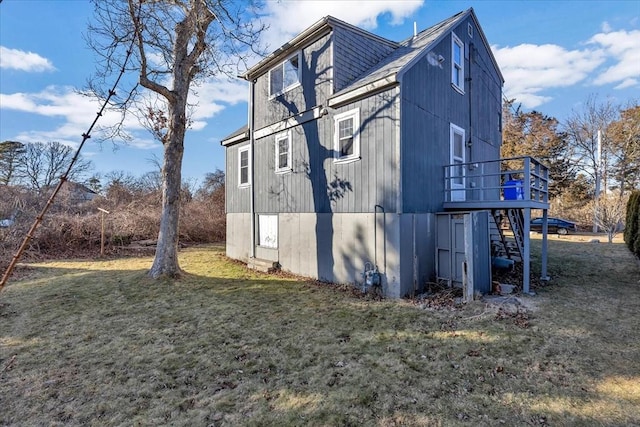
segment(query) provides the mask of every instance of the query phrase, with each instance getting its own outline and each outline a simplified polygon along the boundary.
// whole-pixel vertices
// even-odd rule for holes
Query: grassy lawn
[[[0,296],[0,425],[317,425],[338,426],[444,425],[586,425],[640,425],[640,266],[622,244],[593,243],[566,238],[550,239],[550,285],[538,290],[538,296],[522,298],[528,310],[505,316],[503,308],[480,301],[455,309],[427,310],[407,301],[370,301],[327,286],[256,273],[225,259],[222,247],[191,248],[181,252],[181,265],[189,274],[178,282],[152,282],[145,277],[151,258],[53,262],[32,265],[29,275],[9,284]]]

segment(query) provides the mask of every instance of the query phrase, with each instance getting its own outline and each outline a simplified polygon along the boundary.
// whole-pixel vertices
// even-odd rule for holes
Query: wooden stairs
[[[524,216],[521,209],[496,209],[491,211],[493,220],[490,224],[491,252],[492,257],[504,257],[512,260],[516,262],[522,262],[524,250]],[[505,235],[505,227],[512,231],[512,235]]]

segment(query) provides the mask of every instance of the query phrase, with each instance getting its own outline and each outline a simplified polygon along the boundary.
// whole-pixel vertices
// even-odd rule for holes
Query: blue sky
[[[396,42],[412,35],[414,20],[420,31],[460,11],[473,7],[505,77],[505,97],[517,99],[527,109],[535,109],[563,120],[592,94],[619,103],[640,100],[640,1],[307,1],[266,1],[263,17],[271,26],[262,39],[274,49],[328,13]],[[92,16],[92,5],[86,0],[5,0],[0,3],[0,141],[15,140],[23,142],[56,141],[77,146],[99,107],[74,91],[84,88],[96,65],[94,55],[86,46],[83,35]],[[219,140],[247,122],[247,88],[243,82],[219,79],[207,83],[199,88],[193,128],[186,135],[183,176],[193,181],[200,180],[205,173],[224,168],[224,153]],[[149,159],[162,157],[162,148],[133,119],[127,122],[135,139],[128,145],[99,144],[95,139],[89,140],[82,154],[94,163],[96,171],[103,174],[113,170],[123,170],[139,175],[154,168]]]

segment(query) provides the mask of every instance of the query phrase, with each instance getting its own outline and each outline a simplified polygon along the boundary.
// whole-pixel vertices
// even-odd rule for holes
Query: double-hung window
[[[334,141],[335,161],[341,162],[344,161],[350,161],[359,159],[360,155],[359,109],[354,109],[335,116],[335,132]]]
[[[452,62],[451,60],[452,68],[452,84],[459,92],[464,92],[464,43],[452,32]]]
[[[292,167],[291,138],[291,132],[287,130],[287,132],[280,134],[275,137],[275,172],[286,172],[291,171]]]
[[[239,148],[238,155],[238,178],[239,186],[243,187],[249,185],[250,164],[249,153],[249,146]]]
[[[269,71],[269,95],[273,97],[285,92],[300,84],[301,78],[301,62],[302,56],[300,51],[299,51],[276,66]]]

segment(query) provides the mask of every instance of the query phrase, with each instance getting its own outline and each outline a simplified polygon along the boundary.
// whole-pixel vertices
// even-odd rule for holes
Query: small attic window
[[[299,51],[282,62],[269,71],[269,95],[272,97],[279,95],[299,85],[301,80],[301,52]]]
[[[473,38],[474,28],[473,30],[473,25],[470,23],[468,23],[468,36],[471,38]]]

